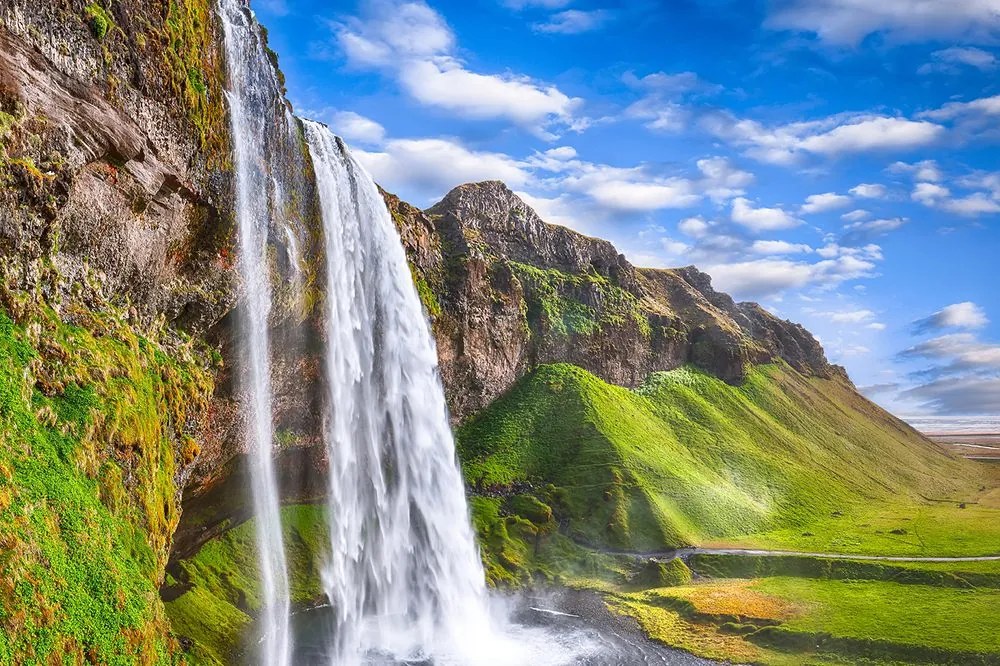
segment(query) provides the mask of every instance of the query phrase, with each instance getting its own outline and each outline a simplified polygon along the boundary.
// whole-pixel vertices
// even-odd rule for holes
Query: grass
[[[789,550],[867,555],[933,556],[969,556],[1000,555],[1000,512],[996,508],[970,504],[963,510],[955,504],[914,502],[907,504],[888,503],[878,506],[855,506],[843,516],[824,516],[800,528],[781,530],[716,541],[710,545],[773,548]]]
[[[705,581],[691,585],[612,594],[608,604],[618,612],[635,618],[651,636],[665,643],[711,658],[761,664],[809,664],[847,659],[855,663],[949,663],[960,664],[998,663],[1000,659],[1000,620],[994,611],[1000,601],[1000,589],[960,589],[870,580],[834,580],[776,577],[757,579],[726,579]]]
[[[571,538],[599,547],[645,551],[703,543],[744,543],[774,547],[808,543],[815,547],[856,547],[855,541],[842,537],[840,526],[851,523],[871,532],[871,546],[885,554],[910,553],[922,539],[924,551],[950,555],[947,549],[981,550],[992,535],[1000,536],[1000,525],[984,507],[937,506],[920,497],[964,497],[979,480],[975,466],[950,456],[836,380],[806,378],[784,365],[753,368],[743,386],[735,387],[690,367],[654,375],[636,391],[610,385],[574,365],[542,366],[459,430],[458,447],[467,481],[481,493],[524,485],[553,485],[552,508]],[[954,520],[968,522],[967,536],[953,537]],[[863,517],[867,513],[885,513],[884,524]],[[888,534],[907,525],[914,531],[901,535]],[[906,521],[906,511],[923,518]]]
[[[172,585],[179,585],[184,593],[166,604],[166,609],[175,633],[194,642],[188,655],[198,664],[229,664],[245,650],[244,635],[261,609],[261,596],[255,524],[252,520],[243,523],[204,545],[194,556],[180,563]],[[315,601],[322,596],[322,585],[317,567],[329,545],[324,507],[312,505],[295,505],[282,508],[282,522],[293,604],[307,604]]]
[[[175,451],[205,404],[213,386],[195,350],[163,332],[139,336],[116,309],[105,302],[96,312],[66,297],[55,310],[38,292],[20,292],[0,278],[0,663],[101,663],[105,664],[170,663],[175,647],[158,593],[170,540],[178,520]],[[42,266],[43,279],[54,271]]]
[[[897,583],[876,581],[831,581],[791,578],[771,578],[755,581],[753,588],[764,594],[805,608],[782,624],[789,631],[805,633],[827,633],[839,637],[867,640],[882,640],[904,645],[923,646],[958,652],[1000,653],[1000,617],[995,610],[1000,607],[1000,590],[992,589],[960,590],[927,586],[901,585]]]

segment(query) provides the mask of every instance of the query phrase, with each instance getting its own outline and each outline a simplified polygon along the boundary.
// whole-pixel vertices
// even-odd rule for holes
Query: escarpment
[[[612,383],[634,388],[652,373],[691,363],[731,383],[741,383],[750,367],[781,359],[807,375],[830,377],[844,373],[828,363],[818,342],[800,326],[775,317],[755,304],[737,302],[712,288],[710,277],[693,267],[670,270],[641,269],[633,266],[607,241],[590,238],[563,227],[547,224],[501,182],[492,181],[459,186],[425,213],[387,197],[414,266],[437,337],[442,374],[455,420],[460,421],[481,410],[535,365],[565,361],[584,368]]]

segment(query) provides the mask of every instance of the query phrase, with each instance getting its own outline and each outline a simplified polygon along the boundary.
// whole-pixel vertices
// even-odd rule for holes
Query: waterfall
[[[315,169],[326,242],[328,344],[326,366],[330,389],[327,434],[330,461],[329,490],[331,559],[324,572],[324,585],[334,609],[333,664],[351,664],[375,653],[398,659],[461,659],[461,648],[489,635],[490,621],[483,570],[473,535],[437,364],[435,348],[396,228],[374,181],[353,159],[343,144],[323,125],[306,122],[306,134]]]
[[[264,634],[258,661],[267,666],[286,666],[290,660],[289,616],[290,608],[288,573],[281,528],[279,492],[273,458],[274,450],[270,350],[268,326],[271,313],[272,293],[268,256],[268,246],[275,190],[266,168],[274,168],[275,162],[267,141],[269,129],[283,122],[288,125],[287,111],[276,107],[276,101],[281,99],[280,88],[265,53],[258,27],[238,0],[221,0],[220,8],[224,27],[230,89],[227,94],[230,110],[236,181],[236,212],[238,231],[239,270],[244,286],[244,310],[240,319],[239,340],[242,350],[242,387],[246,414],[251,484],[262,590],[260,623]]]

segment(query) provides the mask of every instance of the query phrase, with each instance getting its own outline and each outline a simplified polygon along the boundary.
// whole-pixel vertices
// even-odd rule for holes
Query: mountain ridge
[[[547,223],[500,180],[459,185],[423,212],[388,193],[385,198],[399,229],[437,337],[442,374],[457,423],[483,408],[535,365],[557,362],[572,362],[615,384],[635,388],[654,371],[672,370],[689,362],[732,384],[741,383],[750,367],[780,359],[807,375],[850,381],[844,368],[830,364],[819,342],[801,325],[779,319],[755,303],[739,303],[711,286],[711,277],[693,266],[673,269],[635,268],[610,242]]]

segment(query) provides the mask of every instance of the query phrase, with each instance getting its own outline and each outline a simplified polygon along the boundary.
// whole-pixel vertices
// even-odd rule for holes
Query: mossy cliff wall
[[[240,316],[241,286],[235,258],[231,152],[223,86],[225,71],[221,29],[211,0],[61,0],[54,2],[8,1],[0,9],[0,663],[166,663],[180,659],[158,593],[181,526],[200,514],[181,509],[242,475],[243,441],[234,328]],[[288,448],[315,441],[309,382],[318,376],[314,357],[318,230],[308,167],[295,174],[294,193],[282,199],[271,232],[276,305],[272,323],[276,354],[277,420]],[[301,132],[268,138],[293,162],[309,165]],[[213,514],[187,531],[189,543],[201,543],[219,525]],[[226,511],[238,513],[243,496],[234,494]]]

